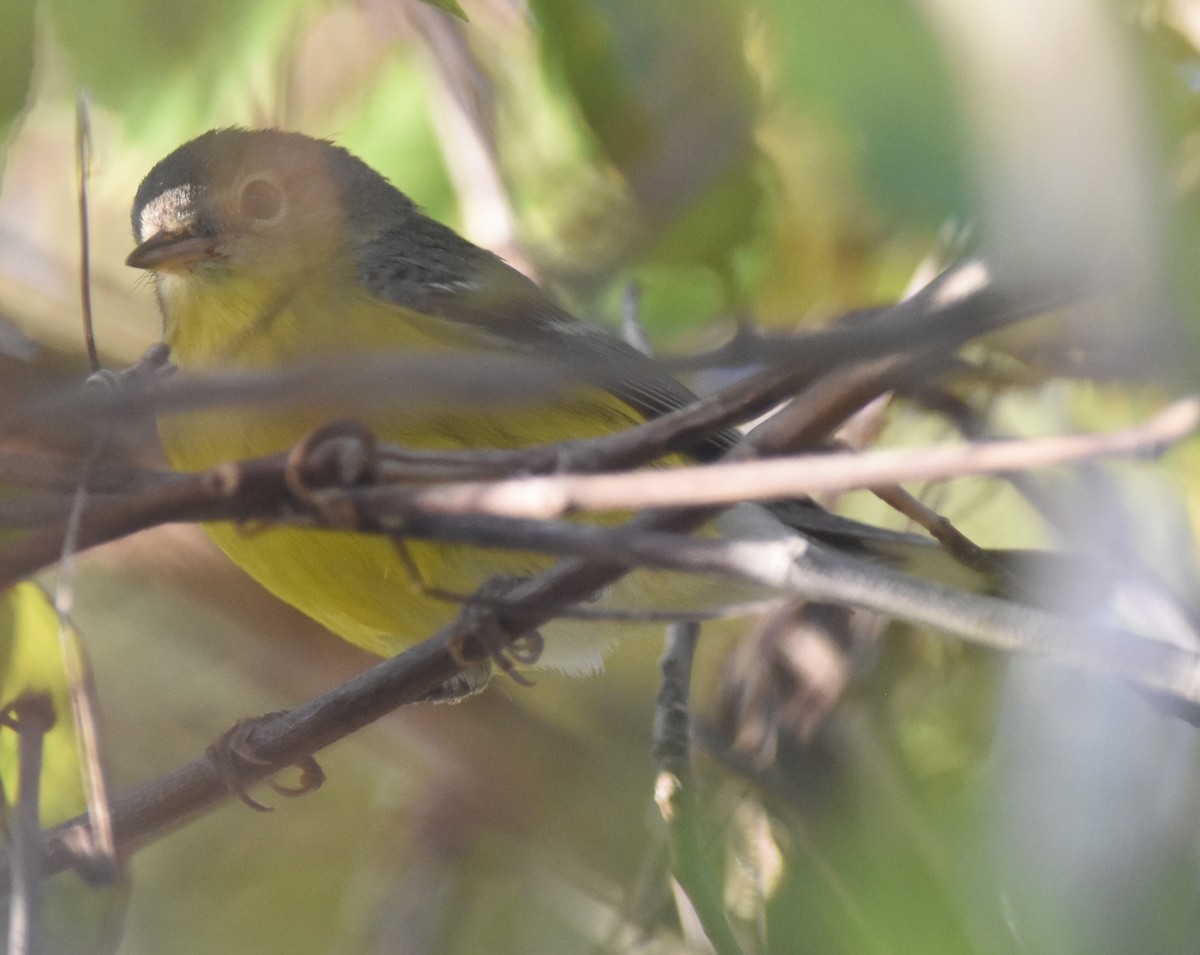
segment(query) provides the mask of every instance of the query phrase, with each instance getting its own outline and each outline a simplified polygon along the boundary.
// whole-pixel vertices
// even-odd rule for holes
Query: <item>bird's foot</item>
[[[252,733],[260,726],[278,717],[280,712],[240,720],[207,749],[206,756],[217,775],[229,791],[247,806],[258,811],[272,811],[270,807],[249,796],[246,764],[256,767],[271,766],[273,761],[262,757],[253,746]],[[313,756],[307,756],[292,764],[300,771],[299,783],[292,787],[267,778],[267,784],[279,795],[291,798],[305,795],[319,789],[326,779],[324,772]]]
[[[483,663],[495,666],[520,685],[529,686],[533,683],[516,668],[534,666],[542,654],[545,641],[536,630],[516,631],[513,622],[505,618],[505,610],[512,606],[508,598],[515,586],[521,582],[520,578],[502,575],[488,579],[463,605],[450,642],[450,651],[466,671]]]
[[[344,496],[337,494],[336,490],[366,484],[375,479],[377,460],[377,438],[365,425],[353,420],[338,420],[327,424],[313,431],[289,451],[283,477],[295,500],[308,507],[324,522],[332,526],[354,527],[355,515]]]

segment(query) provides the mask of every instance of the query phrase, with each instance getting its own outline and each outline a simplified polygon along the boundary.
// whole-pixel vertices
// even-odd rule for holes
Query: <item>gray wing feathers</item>
[[[470,243],[439,223],[415,212],[402,226],[387,229],[357,250],[359,279],[365,288],[381,299],[484,332],[500,345],[562,363],[605,388],[644,417],[653,418],[682,407],[695,400],[694,395],[654,361],[606,331],[580,321],[553,303],[537,285],[493,254]],[[709,439],[694,453],[703,458],[716,457],[736,441],[736,432],[725,432]]]

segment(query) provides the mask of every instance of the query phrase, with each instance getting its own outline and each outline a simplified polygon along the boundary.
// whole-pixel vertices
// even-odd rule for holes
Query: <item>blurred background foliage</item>
[[[99,346],[109,367],[128,365],[159,336],[151,291],[127,269],[129,203],[144,171],[178,144],[215,125],[277,125],[337,139],[437,215],[539,277],[585,318],[615,326],[631,283],[640,290],[640,316],[655,347],[676,352],[719,344],[742,319],[787,330],[897,297],[963,249],[981,249],[1022,279],[1071,273],[1091,282],[1089,303],[978,348],[981,375],[960,386],[1004,432],[1035,433],[1132,420],[1195,377],[1197,213],[1200,190],[1200,5],[1190,0],[984,0],[964,6],[945,0],[463,0],[466,21],[414,0],[42,0],[8,0],[0,14],[0,400],[5,408],[86,373],[78,317],[73,108],[85,89],[92,122],[91,233]],[[942,639],[903,630],[869,656],[839,707],[804,742],[783,739],[769,767],[700,761],[715,872],[749,953],[1195,952],[1200,935],[1197,746],[1192,728],[1152,710],[1124,686],[1029,660],[1004,661]],[[651,791],[650,731],[659,647],[628,644],[589,682],[542,675],[532,690],[503,682],[459,707],[411,707],[323,755],[330,780],[320,792],[259,815],[232,804],[137,852],[125,889],[51,906],[53,929],[88,951],[195,953],[700,951],[674,909]],[[297,704],[372,662],[257,590],[190,527],[165,527],[99,550],[83,559],[76,613],[93,651],[118,791],[193,757],[236,719]],[[1118,516],[1122,539],[1193,597],[1200,460],[1194,443],[1151,465],[1098,468],[1089,477]],[[1027,547],[1049,536],[1033,510],[1009,488],[981,479],[938,490],[931,500],[983,544]],[[744,648],[734,666],[755,666],[741,625],[716,628],[702,643],[696,709],[706,720],[731,646]],[[881,441],[905,446],[946,438],[946,425],[900,405],[883,421]],[[4,610],[5,692],[14,691],[18,610],[25,593]],[[122,439],[141,460],[159,460],[151,428],[134,423]],[[78,808],[70,771],[55,769],[46,794]],[[849,495],[845,507],[887,521],[877,504]],[[23,444],[52,447],[60,436],[32,434]]]

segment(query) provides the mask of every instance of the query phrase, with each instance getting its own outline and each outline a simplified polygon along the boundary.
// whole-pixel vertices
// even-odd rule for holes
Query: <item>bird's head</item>
[[[139,186],[132,209],[132,226],[137,246],[125,261],[129,266],[154,272],[167,318],[182,299],[220,295],[226,304],[243,300],[251,308],[314,275],[326,275],[332,270],[353,269],[356,244],[369,240],[380,223],[395,222],[412,211],[413,205],[376,172],[339,146],[292,132],[231,128],[213,130],[183,145],[155,165]]]

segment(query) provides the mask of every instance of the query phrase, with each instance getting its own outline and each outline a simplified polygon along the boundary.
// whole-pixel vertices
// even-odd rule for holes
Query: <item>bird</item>
[[[685,406],[695,396],[659,363],[598,326],[578,320],[524,274],[425,214],[413,201],[362,160],[334,143],[288,130],[232,128],[213,129],[177,148],[153,167],[138,187],[130,215],[136,246],[126,264],[152,273],[172,362],[183,371],[269,370],[298,364],[381,355],[521,355],[578,369],[580,382],[538,405],[500,403],[497,407],[374,407],[363,409],[363,421],[382,440],[424,450],[508,448],[608,434]],[[433,591],[468,593],[498,575],[529,576],[553,563],[546,555],[413,540],[398,546],[382,535],[275,525],[248,533],[228,522],[213,522],[204,528],[224,552],[263,586],[343,638],[371,652],[390,656],[450,622],[461,609]],[[231,461],[286,451],[324,422],[320,408],[227,407],[161,415],[157,426],[168,460],[178,470],[197,471]],[[639,568],[596,597],[594,608],[685,610],[724,599],[709,580],[677,573]],[[594,672],[626,626],[566,618],[547,625],[538,666],[576,674]],[[740,505],[731,512],[755,537],[792,533],[756,506]],[[694,458],[715,459],[737,440],[736,432],[724,431],[704,438],[691,452]],[[599,383],[586,381],[587,369],[616,368]]]

